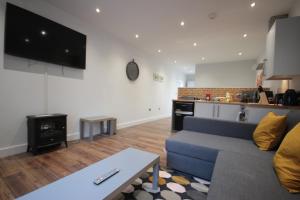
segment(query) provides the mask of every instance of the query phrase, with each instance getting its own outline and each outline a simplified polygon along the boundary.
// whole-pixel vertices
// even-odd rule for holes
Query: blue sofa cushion
[[[220,151],[216,162],[212,177],[210,189],[207,200],[293,200],[300,199],[299,194],[291,194],[281,186],[275,173],[272,166],[272,156],[263,158],[261,157],[246,155],[232,152]]]
[[[205,137],[204,134],[186,131],[182,131],[176,134],[177,135],[172,136],[166,140],[166,147],[167,151],[194,158],[199,159],[210,162],[215,163],[218,153],[219,150],[213,146],[205,145],[207,146],[201,145],[201,136]]]
[[[168,151],[167,157],[167,161],[168,167],[194,176],[204,178],[202,179],[210,180],[213,172],[214,167],[214,163],[190,157],[175,153],[169,152]]]

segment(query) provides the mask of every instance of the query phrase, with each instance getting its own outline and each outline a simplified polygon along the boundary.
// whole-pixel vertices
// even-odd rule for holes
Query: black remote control
[[[94,180],[94,184],[98,185],[100,184],[111,177],[116,174],[120,171],[120,169],[116,169],[118,168],[114,169],[111,171],[99,177],[98,177]]]

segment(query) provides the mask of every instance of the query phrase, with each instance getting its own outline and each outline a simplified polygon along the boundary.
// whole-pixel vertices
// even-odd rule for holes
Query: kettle
[[[298,101],[297,103],[297,95],[296,91],[292,89],[288,89],[283,96],[283,105],[289,106],[293,106],[297,105]]]

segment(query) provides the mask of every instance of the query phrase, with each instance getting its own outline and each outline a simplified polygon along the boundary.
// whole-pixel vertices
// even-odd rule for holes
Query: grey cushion
[[[214,163],[190,157],[175,153],[169,152],[167,154],[167,166],[178,171],[185,172],[183,173],[194,175],[192,176],[200,177],[207,180],[211,180],[211,178],[213,171],[214,167]]]
[[[272,157],[266,157],[264,158],[255,156],[251,156],[232,152],[220,151],[214,169],[210,189],[208,195],[208,200],[282,200],[293,200],[300,199],[299,193],[298,195],[288,193],[280,184],[274,171],[272,165]]]
[[[287,123],[288,131],[290,131],[294,126],[300,122],[300,110],[293,110],[288,113]]]
[[[275,152],[265,152],[261,151],[256,147],[252,141],[237,138],[225,137],[221,136],[202,133],[187,131],[179,131],[176,135],[172,136],[166,140],[166,149],[171,152],[212,162],[215,162],[219,150],[223,150],[231,152],[235,152],[244,154],[248,155],[252,155],[260,157],[272,157]]]

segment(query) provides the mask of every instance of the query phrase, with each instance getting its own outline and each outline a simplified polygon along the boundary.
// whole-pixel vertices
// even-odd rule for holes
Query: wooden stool
[[[90,140],[93,140],[93,135],[94,129],[93,125],[97,122],[100,126],[100,134],[104,133],[104,123],[107,122],[107,130],[106,134],[111,135],[116,134],[116,131],[117,119],[112,117],[104,116],[98,116],[94,117],[80,118],[80,139],[83,139],[84,137],[84,125],[85,123],[89,124],[90,129],[89,132],[89,136]]]

